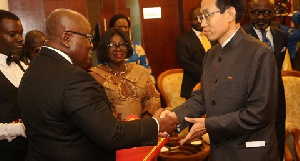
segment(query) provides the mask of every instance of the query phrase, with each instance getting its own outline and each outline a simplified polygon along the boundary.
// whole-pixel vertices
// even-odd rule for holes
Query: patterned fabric
[[[300,101],[299,97],[300,89],[300,77],[283,76],[282,78],[283,80],[285,90],[286,104],[286,121],[288,122],[286,128],[287,129],[291,128],[296,125],[298,129],[299,127],[300,129]],[[295,124],[290,124],[290,123],[294,123]]]
[[[110,103],[114,116],[118,119],[124,120],[131,114],[141,117],[141,114],[148,112],[153,115],[155,111],[161,107],[160,100],[160,95],[156,89],[154,84],[150,76],[149,70],[148,70],[142,66],[134,64],[127,64],[128,72],[123,75],[115,75],[110,72],[106,65],[100,65],[97,67],[92,69],[91,75],[104,87]]]
[[[183,76],[183,73],[172,73],[172,74],[165,76],[162,83],[163,85],[164,90],[166,94],[167,95],[170,102],[172,108],[174,108],[180,105],[186,101],[186,99],[180,97],[181,85],[182,80]]]

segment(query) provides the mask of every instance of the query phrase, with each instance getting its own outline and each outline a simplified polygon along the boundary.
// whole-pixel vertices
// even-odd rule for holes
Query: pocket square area
[[[265,145],[265,141],[253,141],[249,142],[246,142],[246,147],[264,147]]]

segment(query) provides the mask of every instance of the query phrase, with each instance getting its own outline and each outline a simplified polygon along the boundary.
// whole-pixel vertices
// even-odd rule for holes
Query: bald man
[[[93,45],[91,42],[92,37],[89,33],[92,31],[89,23],[85,17],[79,13],[68,9],[57,9],[50,14],[46,22],[47,40],[40,53],[33,62],[25,74],[21,82],[19,94],[19,100],[21,116],[26,128],[26,135],[28,138],[28,156],[27,160],[33,161],[37,160],[42,161],[111,161],[116,160],[116,149],[129,148],[135,146],[141,146],[156,145],[158,140],[158,131],[166,131],[170,132],[176,128],[175,124],[170,118],[164,119],[159,118],[160,111],[153,115],[156,118],[150,118],[127,122],[118,122],[112,114],[107,104],[107,99],[103,87],[88,73],[82,69],[90,65],[90,61]]]
[[[282,78],[281,75],[281,71],[286,52],[287,46],[287,35],[283,31],[272,26],[270,26],[272,20],[273,20],[275,13],[275,5],[273,0],[251,0],[248,6],[249,8],[249,12],[250,24],[244,26],[246,32],[256,38],[266,43],[270,48],[275,57],[278,70],[278,99],[275,126],[279,152],[280,160],[283,160],[284,153],[285,137],[285,129],[286,107],[285,96]],[[266,38],[262,34],[264,33]]]
[[[24,49],[21,57],[23,62],[28,65],[39,53],[41,49],[41,46],[44,44],[46,37],[43,32],[42,32],[38,30],[34,30],[27,32],[27,33],[25,37]]]

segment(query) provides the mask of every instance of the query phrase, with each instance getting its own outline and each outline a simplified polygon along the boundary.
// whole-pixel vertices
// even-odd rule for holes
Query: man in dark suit
[[[28,155],[27,160],[34,161],[36,160],[43,161],[113,161],[117,158],[114,150],[136,146],[156,145],[158,140],[158,131],[162,132],[164,131],[171,132],[175,127],[174,121],[170,118],[166,119],[160,119],[158,115],[162,110],[156,112],[153,118],[144,119],[126,122],[118,122],[112,114],[107,104],[105,92],[102,86],[88,73],[82,69],[90,65],[91,54],[93,45],[91,42],[92,36],[90,35],[91,29],[89,22],[84,16],[75,11],[67,9],[57,9],[50,13],[46,21],[47,40],[40,53],[35,59],[24,75],[21,82],[19,92],[19,100],[21,116],[24,122],[28,139]]]
[[[245,12],[245,4],[244,0],[203,0],[201,3],[201,14],[200,19],[203,32],[210,41],[217,39],[219,43],[210,49],[203,59],[203,70],[201,82],[201,89],[194,92],[191,98],[181,105],[177,107],[172,111],[166,111],[162,113],[161,117],[168,115],[172,116],[180,126],[178,127],[182,129],[189,125],[189,123],[195,123],[186,137],[180,141],[181,144],[198,138],[206,132],[209,134],[211,148],[210,155],[212,161],[279,161],[275,129],[275,119],[277,103],[277,85],[278,77],[276,64],[274,56],[268,46],[264,43],[246,34],[240,25],[242,19]],[[199,117],[206,114],[206,118]]]
[[[23,161],[26,159],[27,151],[27,140],[25,134],[25,128],[23,124],[20,120],[20,116],[18,107],[17,102],[18,88],[22,77],[27,66],[19,60],[19,55],[22,51],[23,47],[23,28],[20,19],[14,14],[8,11],[0,10],[0,161]]]
[[[278,147],[280,158],[280,160],[283,160],[284,153],[285,137],[285,127],[286,109],[285,96],[283,84],[281,74],[282,65],[285,57],[287,44],[287,35],[281,30],[274,27],[270,26],[271,22],[274,17],[275,13],[274,9],[275,9],[274,1],[266,0],[257,1],[255,0],[251,0],[248,6],[249,8],[249,15],[251,24],[244,26],[245,31],[249,34],[258,39],[264,41],[268,44],[268,42],[272,50],[276,60],[278,71],[278,100],[276,118],[275,126],[276,128],[276,134],[278,143]],[[266,38],[261,34],[266,34]]]
[[[187,99],[191,97],[191,93],[195,85],[200,82],[201,75],[202,71],[202,63],[205,52],[209,49],[211,45],[204,34],[201,33],[202,30],[200,22],[198,21],[198,17],[200,14],[200,7],[196,7],[191,9],[190,14],[190,19],[192,30],[184,34],[177,38],[176,43],[176,53],[177,59],[180,65],[183,69],[183,78],[181,86],[181,97],[185,98]],[[203,44],[205,41],[206,45],[206,50]]]

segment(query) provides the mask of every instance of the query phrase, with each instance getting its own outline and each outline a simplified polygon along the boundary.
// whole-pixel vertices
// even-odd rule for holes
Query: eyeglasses
[[[209,21],[212,15],[213,15],[220,12],[220,10],[218,11],[216,11],[208,13],[201,14],[200,16],[197,16],[199,22],[200,22],[201,24],[204,19],[207,21]]]
[[[272,11],[264,9],[265,10],[254,9],[256,10],[250,10],[251,15],[255,17],[257,17],[261,14],[265,17],[271,16],[269,15],[273,12]]]
[[[73,31],[65,31],[63,32],[67,32],[78,35],[85,37],[90,41],[91,44],[92,42],[92,40],[94,36],[92,35],[94,34],[87,34],[79,32]]]
[[[122,42],[123,43],[115,44],[111,43],[107,45],[107,46],[110,51],[115,51],[118,47],[122,50],[126,50],[127,48],[128,43]]]

